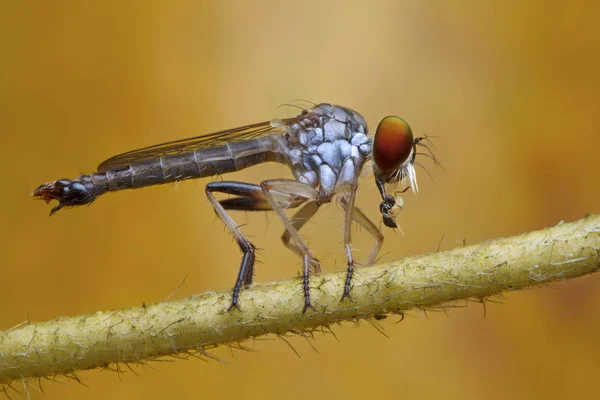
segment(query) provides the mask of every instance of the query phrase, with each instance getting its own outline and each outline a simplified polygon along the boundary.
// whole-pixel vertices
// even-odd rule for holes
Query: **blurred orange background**
[[[204,197],[204,180],[105,195],[94,204],[47,217],[51,207],[31,200],[30,191],[46,181],[89,173],[104,159],[130,149],[294,114],[296,110],[276,107],[297,99],[342,104],[363,113],[373,130],[381,118],[392,113],[408,120],[416,134],[435,135],[436,153],[446,172],[422,158],[433,179],[419,168],[420,192],[417,198],[407,193],[399,222],[406,236],[386,230],[383,261],[442,249],[537,229],[600,212],[599,120],[600,110],[600,14],[596,1],[493,1],[225,2],[130,2],[3,2],[1,16],[0,98],[2,194],[0,331],[26,320],[40,321],[163,300],[187,277],[174,299],[210,290],[228,291],[233,284],[242,255]],[[420,398],[479,399],[582,398],[597,393],[596,378],[600,369],[600,277],[593,276],[504,296],[501,304],[488,302],[486,318],[480,304],[434,313],[411,312],[401,324],[395,316],[382,321],[388,339],[367,323],[334,327],[339,342],[328,334],[313,340],[289,339],[301,358],[275,337],[244,343],[256,353],[221,348],[212,352],[228,364],[185,359],[134,367],[140,376],[95,370],[79,374],[88,387],[44,382],[45,397],[30,387],[32,398],[257,398]],[[233,216],[262,251],[256,279],[263,282],[293,277],[300,270],[300,259],[281,245],[282,225],[274,214],[238,213]],[[325,207],[303,231],[326,271],[343,271],[342,211],[334,204]],[[372,178],[364,177],[359,188],[358,206],[379,222],[379,198]],[[255,183],[262,179],[292,176],[284,166],[263,165],[229,177]],[[363,231],[356,235],[357,256],[366,255],[372,240]]]

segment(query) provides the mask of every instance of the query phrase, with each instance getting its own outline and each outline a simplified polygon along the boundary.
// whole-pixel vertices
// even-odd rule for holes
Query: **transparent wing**
[[[166,155],[190,151],[197,149],[218,146],[233,141],[237,141],[253,139],[275,133],[284,133],[288,125],[298,120],[299,117],[288,118],[288,119],[263,122],[213,133],[190,138],[167,142],[138,149],[117,155],[102,162],[98,167],[98,172],[104,172],[111,169],[131,164],[133,162],[162,157]]]

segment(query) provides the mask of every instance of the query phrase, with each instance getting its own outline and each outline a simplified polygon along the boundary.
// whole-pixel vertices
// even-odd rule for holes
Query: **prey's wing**
[[[205,148],[223,145],[228,142],[235,141],[248,140],[275,133],[284,133],[289,125],[299,119],[298,117],[288,118],[288,119],[263,122],[200,136],[163,143],[138,149],[114,156],[102,162],[98,167],[98,172],[104,172],[108,170],[128,165],[134,162],[162,157],[167,155],[190,151],[201,148]]]

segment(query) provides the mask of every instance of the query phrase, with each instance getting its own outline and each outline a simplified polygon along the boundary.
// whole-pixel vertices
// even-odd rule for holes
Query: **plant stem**
[[[462,248],[419,256],[359,269],[352,290],[353,302],[339,302],[342,293],[345,273],[326,274],[311,277],[313,303],[319,311],[301,314],[303,300],[298,279],[266,284],[257,284],[242,292],[240,304],[243,311],[226,312],[231,294],[211,292],[185,299],[114,311],[100,311],[85,316],[67,317],[14,329],[0,333],[0,384],[7,384],[14,380],[61,375],[76,377],[76,371],[104,367],[117,363],[138,363],[164,356],[188,353],[206,355],[205,349],[225,344],[236,344],[249,338],[271,333],[308,332],[333,323],[371,317],[389,313],[400,313],[413,308],[428,308],[470,298],[482,300],[508,290],[516,290],[564,279],[569,279],[595,272],[600,268],[600,215],[593,215],[572,223],[563,223],[551,228]]]

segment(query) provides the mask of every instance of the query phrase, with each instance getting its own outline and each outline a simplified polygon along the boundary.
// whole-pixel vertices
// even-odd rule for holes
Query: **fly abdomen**
[[[106,171],[108,185],[110,191],[143,187],[174,182],[183,180],[217,175],[237,170],[225,145],[213,148],[187,152],[134,162],[129,165]]]
[[[202,176],[200,166],[195,160],[193,151],[180,154],[133,162],[129,165],[110,169],[105,172],[109,192],[110,191],[139,188],[173,182],[192,178]]]
[[[151,159],[135,161],[128,165],[107,170],[106,179],[109,191],[113,191],[132,188],[138,188],[190,179],[214,176],[237,171],[261,163],[270,161],[285,162],[285,157],[275,149],[277,141],[273,138],[266,137],[259,139],[228,143],[224,145],[167,155]]]
[[[233,142],[222,145],[173,154],[164,155],[160,157],[134,160],[128,164],[117,166],[88,175],[83,175],[74,180],[62,179],[44,184],[33,191],[33,196],[46,201],[58,200],[59,204],[52,209],[51,215],[62,208],[88,204],[94,201],[97,196],[107,192],[138,188],[196,178],[218,175],[236,171],[264,162],[272,161],[279,162],[286,162],[284,149],[285,145],[279,135],[271,136],[238,142]]]

